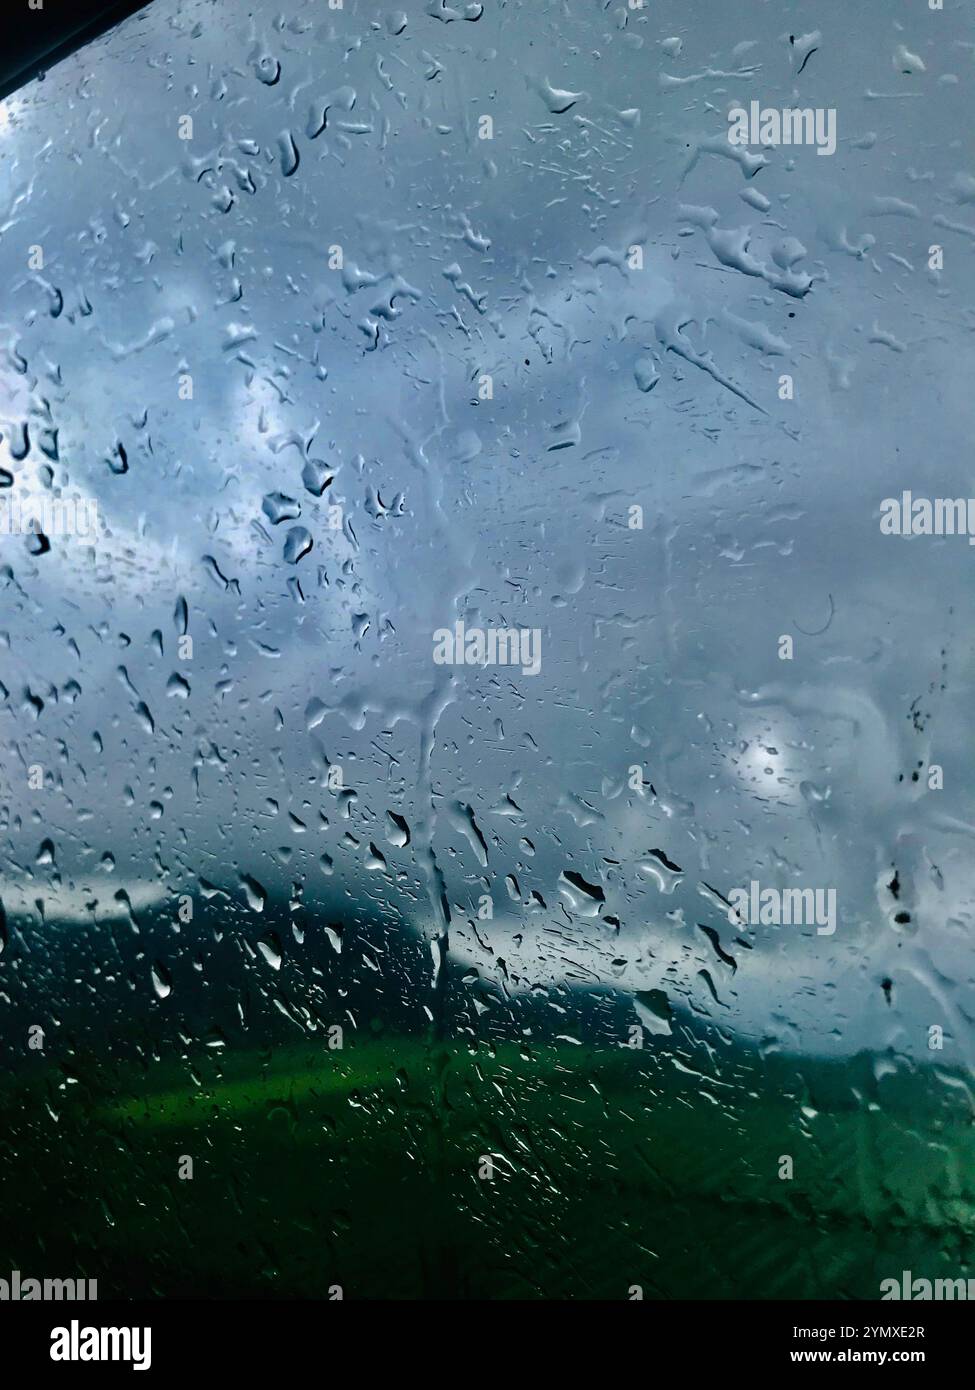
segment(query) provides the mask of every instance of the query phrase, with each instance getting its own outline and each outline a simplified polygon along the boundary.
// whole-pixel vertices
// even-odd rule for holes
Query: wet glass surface
[[[0,1215],[0,1270],[98,1279],[99,1295],[429,1298],[876,1297],[886,1277],[967,1278],[972,1252],[973,605],[972,348],[975,169],[969,136],[975,33],[963,7],[869,0],[842,14],[821,4],[464,3],[231,5],[159,0],[0,105],[0,902],[0,1149],[8,1198]]]

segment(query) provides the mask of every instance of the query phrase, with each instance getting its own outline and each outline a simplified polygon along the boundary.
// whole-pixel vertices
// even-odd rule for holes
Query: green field
[[[877,1298],[879,1281],[906,1268],[931,1278],[966,1275],[975,1233],[975,1133],[967,1091],[954,1078],[909,1070],[875,1081],[869,1058],[829,1064],[740,1053],[709,1075],[691,1073],[659,1039],[643,1052],[573,1046],[466,1048],[406,1036],[360,1041],[334,1053],[322,1045],[208,1052],[189,1060],[79,1067],[70,1079],[43,1063],[0,1094],[7,1129],[2,1144],[5,1198],[0,1229],[0,1269],[99,1279],[99,1297],[325,1297],[338,1284],[345,1298],[626,1299],[637,1284],[646,1298]],[[782,1155],[792,1155],[794,1177],[778,1177]],[[193,1158],[193,1178],[178,1177],[182,1156]],[[479,1176],[484,1155],[492,1158],[493,1178]]]

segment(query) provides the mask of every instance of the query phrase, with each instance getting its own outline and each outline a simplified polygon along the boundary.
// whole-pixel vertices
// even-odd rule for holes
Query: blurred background
[[[585,1298],[873,1298],[886,1276],[966,1277],[972,1256],[973,595],[965,537],[882,535],[884,498],[971,494],[974,171],[968,139],[975,46],[962,8],[867,0],[845,17],[812,2],[701,4],[526,0],[233,4],[157,0],[33,76],[52,35],[16,51],[0,113],[0,503],[45,520],[0,534],[0,1157],[0,1274],[97,1278],[100,1297]],[[728,110],[750,105],[835,111],[837,148],[731,146]],[[542,666],[437,664],[434,633],[456,625],[539,633]],[[728,895],[750,886],[836,892],[836,929],[731,920]]]

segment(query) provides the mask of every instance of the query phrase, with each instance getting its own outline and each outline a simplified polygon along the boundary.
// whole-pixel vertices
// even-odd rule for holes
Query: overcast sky
[[[923,1056],[930,1023],[966,1048],[972,1003],[973,552],[963,537],[882,537],[880,501],[905,489],[929,497],[971,496],[974,169],[969,136],[975,45],[957,7],[867,0],[851,15],[817,3],[713,5],[704,24],[683,3],[499,2],[478,6],[279,3],[254,22],[229,5],[158,1],[3,104],[0,131],[0,463],[25,499],[53,489],[98,502],[98,538],[0,539],[3,900],[16,913],[46,894],[77,912],[87,896],[197,893],[201,876],[246,906],[242,874],[277,892],[364,896],[389,920],[436,932],[441,886],[450,908],[452,948],[491,973],[467,920],[486,891],[497,906],[485,933],[527,980],[560,978],[568,958],[633,989],[658,987],[736,1030],[824,1050],[893,1046]],[[741,949],[717,899],[750,883],[837,890],[837,931],[754,927]],[[733,149],[726,140],[731,106],[834,109],[838,149]],[[435,665],[433,631],[455,624],[540,630],[541,672]],[[604,890],[595,912],[566,886],[565,871]],[[735,974],[696,925],[710,925],[738,964]],[[179,657],[184,599],[193,656]],[[354,801],[326,784],[337,765]],[[386,811],[411,827],[402,846]]]

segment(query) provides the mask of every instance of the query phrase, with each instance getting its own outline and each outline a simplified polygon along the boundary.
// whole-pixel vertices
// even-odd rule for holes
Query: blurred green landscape
[[[717,1083],[676,1060],[669,1037],[638,1051],[559,1044],[467,1047],[401,1034],[349,1041],[341,1051],[317,1045],[211,1051],[194,1063],[155,1060],[137,1073],[130,1063],[81,1062],[71,1078],[44,1063],[0,1092],[5,1200],[0,1225],[0,1269],[98,1279],[99,1297],[326,1297],[338,1285],[346,1299],[627,1299],[635,1285],[652,1298],[877,1298],[880,1280],[907,1268],[931,1278],[969,1274],[975,1227],[975,1137],[966,1089],[946,1074],[896,1071],[879,1079],[869,1057],[836,1064],[740,1052]],[[781,1156],[793,1157],[794,1178],[779,1178]],[[193,1158],[192,1179],[178,1177],[182,1156]],[[493,1180],[479,1176],[485,1156],[493,1160]]]

